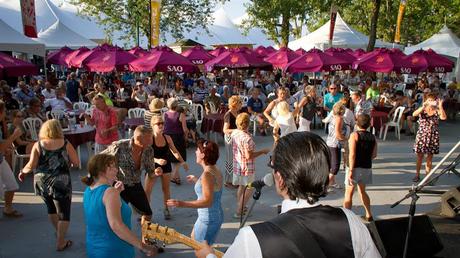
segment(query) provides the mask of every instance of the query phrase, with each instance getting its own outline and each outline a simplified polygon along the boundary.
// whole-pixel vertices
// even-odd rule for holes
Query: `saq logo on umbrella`
[[[192,63],[198,65],[200,65],[204,63],[204,61],[202,60],[192,60]]]
[[[167,71],[170,72],[183,72],[183,68],[182,66],[178,66],[168,65],[167,67]]]
[[[445,68],[443,67],[434,67],[434,71],[437,73],[444,73],[445,72]]]
[[[342,70],[342,66],[339,64],[335,64],[337,65],[331,65],[330,68],[332,71],[341,71]]]
[[[402,72],[400,73],[406,74],[410,74],[411,72],[411,68],[405,67],[401,67],[400,71]]]

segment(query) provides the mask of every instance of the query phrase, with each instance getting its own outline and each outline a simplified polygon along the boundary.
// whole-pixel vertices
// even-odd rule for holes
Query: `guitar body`
[[[176,231],[173,229],[148,222],[142,223],[142,239],[153,239],[158,240],[166,244],[182,243],[196,250],[200,249],[203,245],[201,243]],[[219,258],[223,257],[224,253],[214,249],[215,255]]]

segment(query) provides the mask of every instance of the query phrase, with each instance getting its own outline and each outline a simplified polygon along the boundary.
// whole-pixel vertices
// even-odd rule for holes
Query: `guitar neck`
[[[177,234],[177,236],[176,236],[178,241],[194,249],[194,250],[198,250],[202,247],[202,243],[199,242],[191,238],[181,234]],[[221,252],[215,249],[214,248],[214,252],[216,256],[220,258],[223,257],[224,253]]]

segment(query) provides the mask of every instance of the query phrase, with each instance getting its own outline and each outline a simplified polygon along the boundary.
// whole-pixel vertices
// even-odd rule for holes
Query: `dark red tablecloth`
[[[95,140],[95,136],[96,132],[94,128],[92,126],[86,125],[85,124],[82,128],[80,125],[76,125],[78,126],[73,130],[69,131],[64,131],[64,135],[65,139],[69,141],[75,148],[82,144],[89,142],[91,142]]]
[[[371,127],[374,127],[376,132],[378,132],[382,126],[383,125],[387,122],[388,122],[388,113],[386,112],[374,110],[372,110],[371,113]]]
[[[217,113],[215,114],[208,114],[203,117],[203,119],[201,127],[201,131],[203,134],[207,134],[208,132],[212,132],[223,133],[224,118],[224,114]]]

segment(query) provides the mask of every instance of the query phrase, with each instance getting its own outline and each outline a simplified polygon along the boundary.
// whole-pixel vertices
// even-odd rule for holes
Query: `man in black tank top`
[[[281,214],[268,221],[241,228],[233,243],[226,252],[224,257],[252,258],[299,257],[381,257],[367,229],[359,218],[351,210],[322,205],[318,202],[319,198],[324,197],[327,193],[329,170],[329,150],[325,142],[315,134],[307,132],[294,132],[280,139],[274,151],[269,165],[272,169],[277,193],[283,198]],[[208,245],[196,252],[196,257],[215,257]]]
[[[358,186],[358,190],[360,194],[362,202],[366,212],[364,219],[371,222],[373,219],[370,207],[370,199],[365,189],[367,184],[372,184],[372,160],[377,156],[377,143],[373,134],[367,131],[370,125],[370,116],[366,114],[361,114],[357,116],[357,124],[358,130],[350,135],[349,140],[349,167],[346,172],[345,183],[346,188],[343,206],[344,208],[351,209],[352,205],[352,199],[355,187]]]

